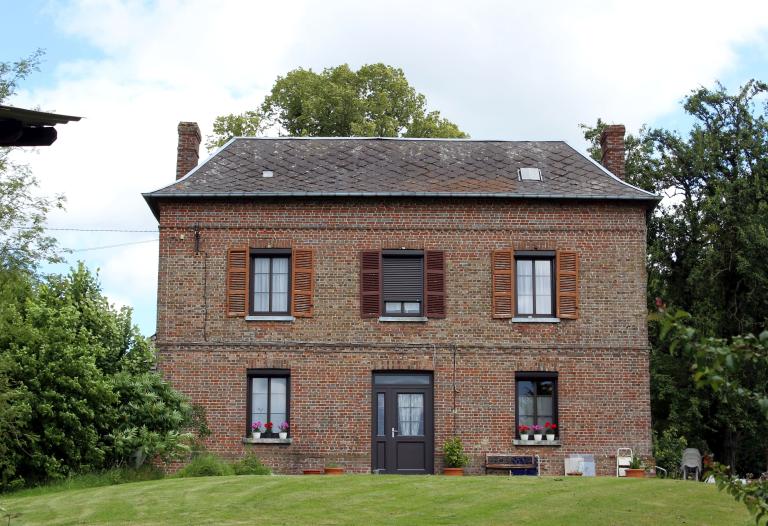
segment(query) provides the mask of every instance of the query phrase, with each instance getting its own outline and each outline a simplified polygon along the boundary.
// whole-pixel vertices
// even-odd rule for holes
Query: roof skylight
[[[525,167],[523,168],[519,168],[518,172],[519,180],[522,181],[541,181],[542,179],[541,171],[539,168],[529,167]]]

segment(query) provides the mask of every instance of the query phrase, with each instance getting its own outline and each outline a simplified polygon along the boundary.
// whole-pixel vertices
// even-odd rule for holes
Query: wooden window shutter
[[[360,294],[361,318],[376,318],[380,316],[381,308],[381,251],[364,251],[361,253]]]
[[[514,275],[514,253],[512,248],[496,250],[492,251],[492,316],[495,318],[512,318],[514,314],[515,298]]]
[[[579,265],[578,254],[572,251],[558,250],[556,260],[556,290],[557,314],[559,318],[570,319],[578,319],[579,315]]]
[[[292,315],[295,317],[313,317],[314,268],[314,253],[312,249],[298,249],[294,248],[292,255],[291,284],[292,304]]]
[[[233,247],[228,250],[227,259],[227,284],[226,288],[227,300],[227,316],[232,317],[243,317],[248,314],[249,278],[249,251],[248,247]]]
[[[445,262],[444,251],[426,251],[425,256],[425,272],[426,276],[425,283],[425,313],[428,318],[446,318],[445,283]]]

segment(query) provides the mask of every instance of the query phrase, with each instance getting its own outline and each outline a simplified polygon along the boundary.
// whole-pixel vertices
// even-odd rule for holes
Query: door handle
[[[400,432],[393,427],[392,426],[391,431],[392,435],[391,433],[392,438],[395,438],[396,433],[398,433]]]

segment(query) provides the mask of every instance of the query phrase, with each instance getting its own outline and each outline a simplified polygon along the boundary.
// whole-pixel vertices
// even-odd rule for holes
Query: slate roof
[[[487,141],[459,139],[335,138],[235,138],[180,180],[159,190],[143,194],[155,214],[158,200],[172,198],[180,199],[222,197],[315,196],[417,196],[627,200],[657,202],[659,197],[624,182],[562,141]],[[519,181],[517,171],[520,167],[538,167],[542,174],[542,181]],[[261,175],[267,169],[275,175],[269,179]]]

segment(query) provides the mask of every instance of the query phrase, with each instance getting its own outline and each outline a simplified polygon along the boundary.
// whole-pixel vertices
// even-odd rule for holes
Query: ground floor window
[[[248,403],[247,434],[252,431],[252,423],[261,422],[263,431],[269,436],[270,428],[272,433],[280,432],[281,425],[285,424],[284,428],[289,427],[290,417],[290,374],[288,370],[266,369],[262,370],[249,370],[248,375],[248,392],[247,397]]]
[[[518,438],[521,424],[531,428],[535,425],[540,426],[545,433],[547,423],[557,425],[558,421],[557,408],[557,394],[558,378],[556,372],[518,372],[515,377],[516,393],[516,416],[517,434]]]

